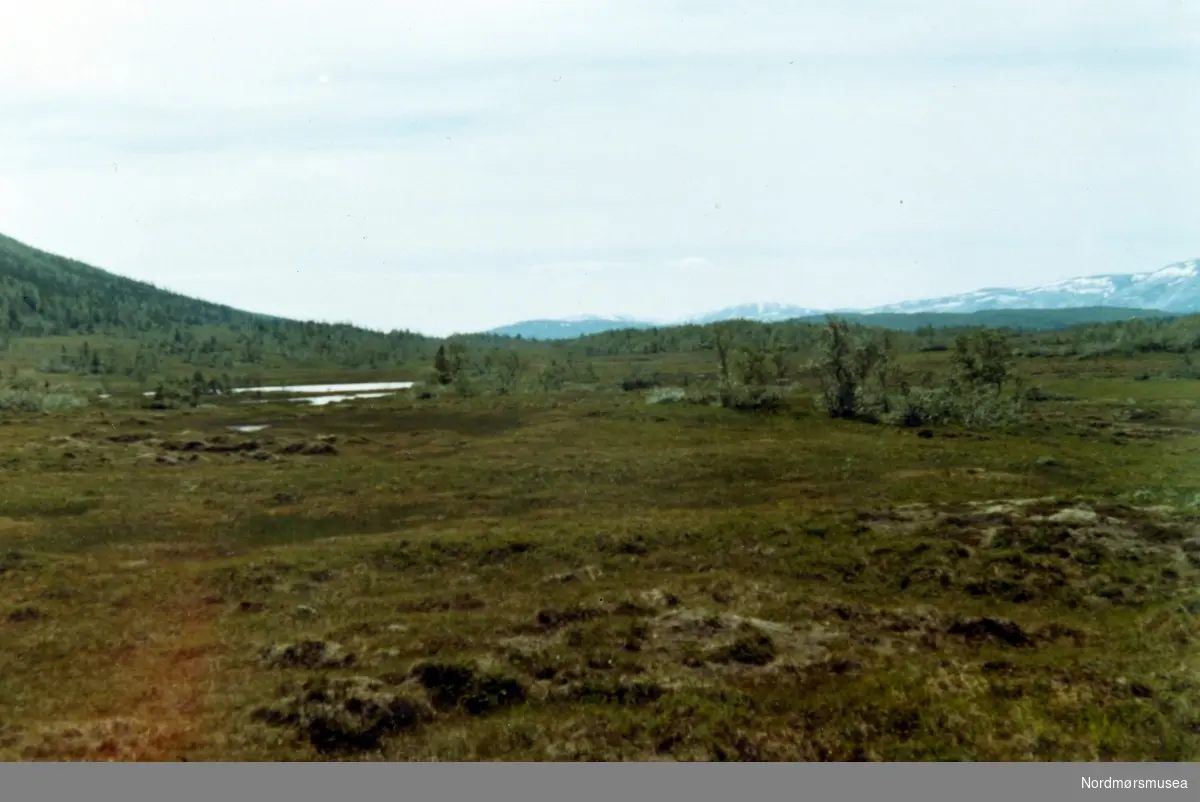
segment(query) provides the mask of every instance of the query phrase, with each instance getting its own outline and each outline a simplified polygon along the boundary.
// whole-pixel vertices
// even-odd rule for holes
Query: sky
[[[930,0],[890,1],[714,0],[205,0],[0,0],[0,232],[40,248],[194,296],[272,314],[442,335],[536,318],[618,314],[666,322],[745,302],[781,302],[816,308],[860,308],[993,286],[1027,286],[1080,275],[1153,270],[1200,254],[1200,0]]]

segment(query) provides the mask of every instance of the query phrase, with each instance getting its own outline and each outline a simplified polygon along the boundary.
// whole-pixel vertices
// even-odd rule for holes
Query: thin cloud
[[[713,263],[707,259],[700,257],[687,257],[668,262],[667,266],[672,269],[685,272],[692,272],[713,267]]]
[[[812,307],[867,306],[1000,284],[1031,284],[1084,273],[1144,270],[1200,254],[1191,213],[1200,203],[1198,4],[1154,0],[1136,5],[1100,0],[879,3],[756,2],[740,7],[706,0],[566,2],[458,0],[395,3],[258,0],[169,5],[141,0],[47,0],[12,13],[21,32],[0,53],[0,231],[116,271],[266,311],[444,333],[535,317],[608,312],[667,319],[745,301],[776,301]]]

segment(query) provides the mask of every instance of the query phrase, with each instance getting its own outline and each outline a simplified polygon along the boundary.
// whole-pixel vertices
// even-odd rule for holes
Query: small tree
[[[450,385],[462,374],[468,360],[465,346],[457,343],[451,343],[448,349],[444,344],[438,347],[434,360],[434,371],[437,382],[443,385]]]
[[[953,362],[960,379],[973,386],[990,386],[995,388],[998,395],[1002,391],[1004,384],[1011,378],[1012,348],[1008,339],[1002,332],[984,329],[970,335],[962,334],[956,339]]]
[[[894,368],[894,341],[891,331],[884,331],[878,342],[873,370],[879,394],[879,405],[882,412],[886,415],[892,411],[892,406],[890,392],[892,388],[894,378],[897,383],[902,381],[898,375],[898,371]]]
[[[876,337],[861,327],[853,327],[845,321],[830,318],[824,331],[820,354],[815,366],[822,389],[822,400],[831,417],[849,418],[874,417],[867,391],[873,376],[881,391],[886,407],[889,403],[886,399],[892,347],[890,336]]]
[[[776,381],[781,382],[787,380],[789,369],[787,352],[782,345],[776,344],[771,349],[770,358],[772,367]]]
[[[720,382],[723,390],[728,390],[732,385],[729,355],[732,339],[731,329],[726,325],[718,325],[714,330],[713,344],[718,356]]]
[[[767,353],[757,348],[751,347],[742,350],[742,372],[743,380],[746,384],[756,387],[764,387],[772,382],[767,360]]]
[[[830,318],[827,323],[816,367],[825,406],[831,417],[851,417],[855,414],[857,389],[851,365],[852,348],[848,323]]]
[[[544,391],[552,391],[562,389],[566,382],[567,378],[567,373],[565,367],[561,365],[555,360],[553,360],[541,370],[538,376],[539,383]]]
[[[444,345],[439,345],[434,358],[434,370],[436,374],[438,382],[443,385],[449,385],[453,380],[453,376],[451,372]]]
[[[517,389],[521,376],[526,369],[526,365],[516,350],[507,350],[492,360],[491,369],[496,379],[498,387],[500,393],[505,394],[512,393]]]

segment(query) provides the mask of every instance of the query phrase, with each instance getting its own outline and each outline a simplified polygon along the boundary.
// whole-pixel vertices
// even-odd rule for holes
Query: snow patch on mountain
[[[604,315],[586,314],[571,317],[561,318],[560,321],[566,323],[581,323],[601,321],[640,323],[653,322],[646,320],[623,315]]]
[[[762,322],[773,322],[835,314],[920,313],[924,312],[965,313],[1007,309],[1061,309],[1098,306],[1157,310],[1178,314],[1200,313],[1200,258],[1171,264],[1152,272],[1082,276],[1021,288],[992,287],[938,298],[915,300],[864,309],[823,310],[775,302],[751,302],[672,322],[657,321],[614,315],[603,316],[587,315],[568,319],[528,321],[492,330],[497,333],[556,339],[625,328],[647,328],[687,324],[704,324],[738,319]]]
[[[686,323],[701,324],[727,320],[742,319],[764,322],[775,322],[821,314],[820,310],[772,302],[758,302],[729,307],[713,312],[687,319]]]
[[[1200,259],[1172,264],[1158,270],[1144,273],[1099,275],[1072,278],[1045,284],[1019,288],[990,288],[939,298],[904,302],[877,307],[863,311],[872,312],[964,312],[1016,308],[1049,309],[1089,306],[1115,306],[1132,308],[1159,309],[1170,312],[1185,313],[1200,311]]]

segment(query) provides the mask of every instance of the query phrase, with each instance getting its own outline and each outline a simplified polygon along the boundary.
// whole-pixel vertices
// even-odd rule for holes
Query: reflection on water
[[[319,406],[353,400],[382,398],[394,395],[397,390],[411,389],[416,382],[404,381],[402,382],[372,382],[316,385],[289,385],[235,388],[230,391],[236,394],[254,393],[271,394],[306,394],[300,397],[292,397],[282,400]],[[146,397],[154,396],[156,391],[143,392]],[[258,399],[246,403],[267,403],[267,401]]]
[[[414,386],[414,381],[398,382],[352,383],[344,384],[272,386],[234,389],[233,393],[249,393],[253,392],[268,393],[303,393],[307,394],[340,393],[358,394],[372,391],[409,389]]]
[[[351,400],[388,397],[395,393],[355,393],[353,394],[342,394],[315,396],[290,399],[294,401],[319,406]]]

